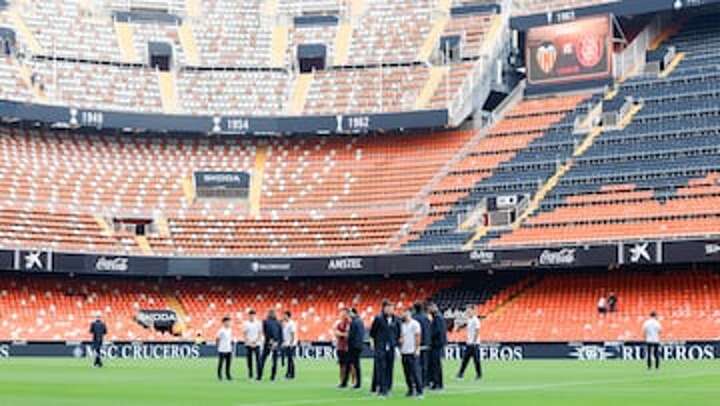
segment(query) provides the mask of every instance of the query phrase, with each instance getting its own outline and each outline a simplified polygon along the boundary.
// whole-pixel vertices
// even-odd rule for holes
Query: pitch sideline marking
[[[534,385],[489,387],[455,390],[436,395],[439,396],[451,396],[492,392],[518,391],[522,391],[580,386],[602,384],[640,383],[647,380],[647,376],[641,379],[620,379],[604,380],[582,381],[562,383]],[[269,405],[278,406],[291,406],[324,404],[342,402],[361,402],[377,400],[377,396],[370,395],[357,398],[341,398],[311,399],[256,403],[237,403],[236,406],[265,406]],[[678,375],[664,375],[657,378],[679,379],[720,374],[720,372],[716,373],[698,373]]]

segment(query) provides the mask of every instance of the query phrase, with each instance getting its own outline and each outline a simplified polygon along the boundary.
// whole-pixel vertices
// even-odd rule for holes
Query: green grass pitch
[[[720,367],[715,361],[667,362],[661,371],[647,372],[640,362],[519,361],[510,363],[490,362],[485,364],[486,378],[479,382],[468,380],[461,382],[449,378],[458,366],[456,362],[446,362],[447,388],[443,393],[429,393],[424,400],[406,399],[404,383],[397,364],[394,392],[388,399],[382,401],[368,394],[367,380],[372,365],[365,363],[365,388],[361,391],[337,390],[337,366],[329,361],[301,361],[298,365],[298,380],[291,382],[248,382],[244,375],[243,365],[235,360],[235,382],[219,382],[214,379],[215,361],[210,359],[186,361],[109,361],[105,369],[91,369],[88,360],[64,359],[14,359],[0,360],[0,406],[98,406],[121,405],[184,406],[235,406],[352,405],[375,404],[400,405],[421,404],[451,406],[468,405],[517,406],[590,406],[594,405],[611,406],[687,406],[720,405]]]

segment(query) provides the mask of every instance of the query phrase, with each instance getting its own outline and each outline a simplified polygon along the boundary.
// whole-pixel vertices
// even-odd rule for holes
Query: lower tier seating
[[[404,308],[419,300],[431,299],[439,303],[447,316],[462,322],[462,308],[475,305],[483,319],[481,334],[483,341],[594,341],[641,340],[641,323],[651,311],[657,311],[664,327],[663,340],[720,340],[720,273],[715,269],[671,270],[658,269],[647,271],[632,270],[510,273],[436,277],[360,278],[331,278],[296,280],[170,280],[93,278],[52,275],[19,275],[10,273],[0,276],[0,340],[79,340],[87,338],[87,326],[97,313],[102,314],[109,326],[111,340],[188,340],[199,336],[211,340],[219,327],[221,318],[227,315],[233,317],[238,328],[251,308],[263,315],[269,309],[290,310],[299,324],[300,340],[332,340],[331,330],[342,307],[356,307],[367,325],[380,309],[381,300],[388,298]],[[143,329],[134,320],[139,310],[156,310],[173,309],[185,323],[178,337]],[[599,298],[615,292],[619,303],[615,312],[600,314],[596,307]],[[450,340],[462,340],[465,332],[461,329],[450,333]]]
[[[642,340],[641,324],[652,310],[658,312],[663,328],[663,340],[714,340],[720,338],[720,272],[705,270],[664,271],[659,269],[655,271],[632,272],[628,271],[619,271],[548,273],[529,285],[504,306],[489,314],[484,321],[481,334],[484,340],[495,341],[591,341]],[[613,292],[619,298],[616,311],[601,315],[596,308],[600,296],[606,297]]]

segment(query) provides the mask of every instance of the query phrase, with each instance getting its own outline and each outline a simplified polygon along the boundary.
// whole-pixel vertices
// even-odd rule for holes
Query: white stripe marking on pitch
[[[440,397],[493,392],[537,390],[577,386],[604,384],[638,383],[646,381],[647,377],[640,379],[621,379],[605,380],[583,381],[561,383],[515,386],[504,386],[464,389],[449,391],[438,394],[432,394],[431,398]],[[255,403],[238,403],[237,406],[265,406],[269,405],[278,406],[287,406],[324,404],[342,402],[354,402],[377,401],[379,397],[372,395],[359,398],[338,398],[312,399]],[[720,372],[712,374],[706,373],[697,373],[681,375],[664,375],[656,378],[678,379],[712,375],[718,375]]]

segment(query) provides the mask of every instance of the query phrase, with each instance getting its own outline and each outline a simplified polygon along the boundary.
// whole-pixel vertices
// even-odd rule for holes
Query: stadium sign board
[[[0,251],[0,269],[28,272],[45,272],[91,274],[108,273],[156,277],[171,276],[237,277],[294,277],[325,276],[337,274],[348,275],[375,275],[474,272],[493,270],[576,268],[605,267],[620,264],[634,265],[685,264],[709,262],[720,262],[720,240],[698,240],[694,241],[628,241],[599,245],[571,245],[562,247],[494,249],[451,252],[394,254],[359,256],[313,257],[191,257],[127,256],[65,253],[48,251]]]
[[[552,359],[589,362],[610,360],[623,361],[638,361],[644,359],[646,348],[645,343],[633,342],[503,342],[499,343],[483,343],[478,349],[481,359],[505,362],[511,362],[532,359]],[[108,359],[139,360],[194,359],[217,356],[216,345],[187,342],[113,342],[105,344],[101,350],[102,355]],[[57,357],[92,358],[96,354],[89,342],[0,342],[0,360],[12,357]],[[660,353],[663,360],[690,361],[720,359],[720,341],[689,341],[687,342],[670,342],[662,344]],[[301,359],[314,360],[333,360],[336,356],[335,348],[329,342],[306,342],[296,347],[296,356]],[[466,349],[464,344],[452,343],[445,348],[445,359],[459,360]],[[235,348],[235,356],[245,356],[245,347],[240,342]],[[362,356],[369,358],[373,355],[370,348],[366,347]]]
[[[146,328],[150,328],[162,332],[172,332],[173,328],[178,320],[176,312],[172,310],[151,310],[141,309],[134,319],[142,326]]]
[[[532,28],[528,31],[526,45],[526,56],[525,61],[528,74],[528,81],[530,85],[544,85],[596,80],[610,77],[612,72],[612,26],[610,16],[606,15],[586,18],[565,23]]]
[[[431,129],[448,127],[449,117],[447,109],[356,115],[291,116],[287,117],[212,116],[108,111],[75,108],[71,106],[51,106],[4,100],[0,100],[0,117],[16,119],[33,123],[42,123],[53,126],[78,127],[124,131],[130,130],[154,132],[243,135],[326,134],[346,134],[385,131]]]

